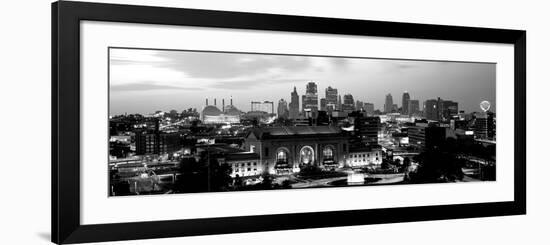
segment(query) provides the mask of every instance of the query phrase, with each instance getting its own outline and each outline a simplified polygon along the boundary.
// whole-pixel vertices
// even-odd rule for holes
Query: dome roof
[[[230,115],[240,115],[241,113],[242,112],[235,107],[231,105],[227,105],[229,106],[226,106],[225,110],[225,114]]]
[[[202,112],[203,115],[214,116],[218,116],[223,113],[215,106],[209,105],[204,108]]]

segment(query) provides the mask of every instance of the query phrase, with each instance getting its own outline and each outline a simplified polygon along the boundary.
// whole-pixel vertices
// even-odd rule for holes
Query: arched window
[[[300,163],[303,164],[313,164],[314,162],[314,151],[312,147],[308,146],[304,146],[300,151]]]
[[[327,147],[324,148],[323,153],[324,159],[331,159],[331,161],[334,157],[334,152],[332,148],[327,146]]]
[[[283,150],[279,150],[281,151],[278,151],[276,158],[277,163],[287,163],[288,161],[288,154]]]

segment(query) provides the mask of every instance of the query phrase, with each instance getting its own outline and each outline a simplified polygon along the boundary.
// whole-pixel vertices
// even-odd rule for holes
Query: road
[[[348,176],[343,176],[339,177],[336,177],[320,179],[310,180],[306,180],[300,179],[301,182],[292,184],[292,188],[304,188],[313,187],[334,186],[329,183],[341,180],[347,180]],[[403,172],[398,174],[370,174],[366,177],[376,178],[380,178],[381,180],[374,182],[369,183],[364,185],[388,184],[398,183],[404,181],[404,176]]]
[[[347,176],[342,176],[344,177],[337,177],[321,179],[311,180],[303,180],[306,182],[303,182],[292,184],[292,188],[304,188],[313,187],[328,186],[332,186],[328,183],[339,180],[347,179]]]

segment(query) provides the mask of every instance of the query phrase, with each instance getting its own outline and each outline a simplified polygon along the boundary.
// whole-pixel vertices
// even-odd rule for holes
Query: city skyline
[[[125,49],[110,49],[110,67],[109,168],[110,196],[314,188],[400,184],[476,182],[496,180],[496,113],[469,114],[487,108],[495,95],[495,64],[424,61],[415,61],[278,55]],[[425,100],[425,113],[418,112]],[[374,112],[374,106],[383,112]],[[179,113],[188,108],[197,109]]]
[[[157,110],[167,111],[173,109],[179,111],[189,108],[195,108],[199,110],[204,107],[205,98],[223,100],[233,98],[234,105],[241,110],[248,111],[251,101],[278,101],[282,99],[291,103],[291,93],[295,87],[300,98],[299,103],[302,109],[301,97],[306,94],[306,85],[313,81],[317,86],[318,101],[325,97],[325,90],[329,86],[338,90],[338,96],[351,94],[355,100],[374,104],[375,109],[383,111],[386,94],[392,94],[393,104],[402,105],[402,95],[406,90],[410,95],[410,100],[420,100],[420,110],[424,101],[440,97],[458,102],[459,109],[468,112],[479,111],[479,101],[486,100],[495,106],[496,82],[495,77],[496,65],[488,63],[475,63],[348,58],[230,53],[128,49],[110,49],[110,115],[129,113],[148,114]]]

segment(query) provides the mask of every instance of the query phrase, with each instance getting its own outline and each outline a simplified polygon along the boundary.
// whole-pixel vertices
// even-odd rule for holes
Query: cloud
[[[343,58],[331,58],[330,61],[334,68],[340,69],[344,69],[348,67],[350,63],[349,59]]]
[[[399,66],[398,64],[398,68],[401,69],[409,69],[417,67],[413,65],[400,64]]]
[[[191,90],[195,91],[204,89],[197,87],[188,88],[190,87],[182,87],[166,85],[155,84],[153,83],[141,82],[139,83],[124,84],[116,85],[111,85],[110,87],[110,91],[116,92],[120,92],[125,91],[123,92],[134,91],[139,91],[160,90]]]
[[[226,79],[249,76],[268,74],[274,72],[294,72],[306,70],[311,66],[311,61],[309,57],[294,56],[274,55],[241,54],[231,53],[195,52],[182,51],[180,52],[169,51],[171,52],[159,51],[155,54],[161,61],[153,63],[154,65],[184,72],[188,77],[195,78],[221,78]]]
[[[253,79],[251,80],[243,80],[221,81],[217,81],[211,84],[209,87],[216,89],[232,90],[247,89],[254,87],[263,87],[273,85],[300,83],[307,81],[307,79],[273,79],[261,80]]]

